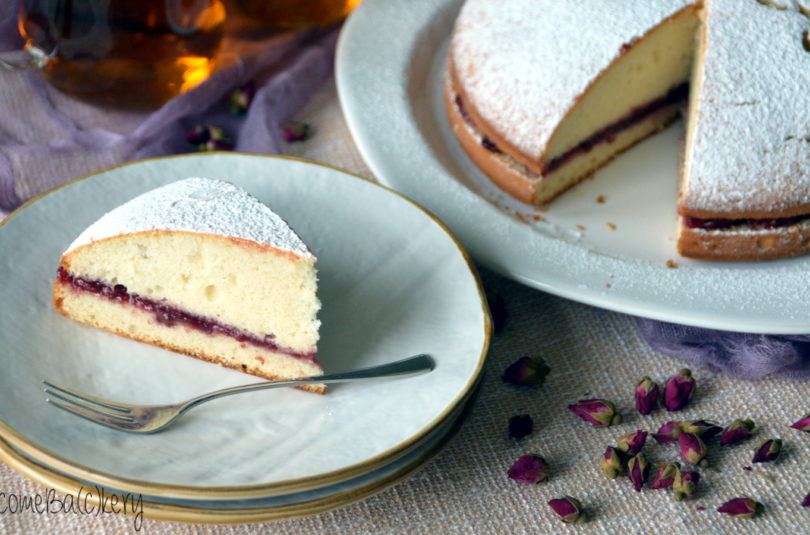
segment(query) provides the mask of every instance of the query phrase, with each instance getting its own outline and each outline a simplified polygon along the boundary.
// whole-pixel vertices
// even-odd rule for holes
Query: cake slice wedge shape
[[[204,178],[188,178],[151,190],[110,211],[82,232],[62,255],[53,289],[53,304],[60,313],[79,322],[127,337],[268,379],[321,375],[322,369],[316,358],[319,326],[317,288],[316,257],[286,222],[247,192],[226,181]],[[301,388],[323,394],[323,384]]]

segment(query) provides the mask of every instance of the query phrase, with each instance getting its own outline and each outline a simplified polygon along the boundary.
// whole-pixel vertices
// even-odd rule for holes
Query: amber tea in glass
[[[27,42],[52,57],[41,72],[49,83],[67,94],[103,106],[134,109],[156,108],[173,96],[195,87],[209,76],[213,68],[213,60],[222,39],[225,17],[225,8],[221,0],[21,0],[18,29]]]
[[[342,21],[362,0],[226,0],[230,16],[248,18],[254,27],[260,27],[267,30],[277,31],[292,30],[314,25],[319,26],[326,26]]]

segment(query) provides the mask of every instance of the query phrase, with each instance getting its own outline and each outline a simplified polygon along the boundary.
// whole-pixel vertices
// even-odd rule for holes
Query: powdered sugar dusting
[[[110,211],[86,229],[69,247],[66,252],[93,241],[123,234],[153,230],[171,230],[195,232],[240,238],[263,244],[307,258],[315,258],[298,235],[276,214],[248,193],[232,184],[221,180],[205,178],[187,178],[147,192]]]
[[[695,0],[578,0],[574,2],[563,0],[467,0],[457,20],[451,47],[456,72],[480,115],[509,142],[530,158],[538,161],[556,126],[596,76],[618,57],[623,46],[642,36],[654,26],[684,7],[693,4]]]
[[[727,213],[778,212],[810,204],[810,108],[807,104],[810,88],[810,53],[802,46],[802,35],[810,26],[810,20],[802,14],[796,0],[779,0],[783,10],[764,5],[755,0],[711,0],[707,6],[707,46],[703,68],[703,84],[698,103],[694,142],[688,158],[688,174],[684,189],[683,205],[684,209]]]

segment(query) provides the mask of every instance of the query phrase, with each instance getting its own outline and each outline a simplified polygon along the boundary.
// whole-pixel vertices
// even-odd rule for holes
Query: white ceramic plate
[[[0,355],[0,435],[27,455],[75,476],[146,494],[159,486],[160,495],[215,499],[262,496],[332,483],[378,468],[419,445],[467,395],[480,373],[489,340],[489,322],[479,284],[463,251],[440,223],[408,200],[372,183],[332,168],[297,160],[237,154],[210,154],[147,160],[108,170],[54,191],[17,212],[0,229],[0,303],[0,336],[5,349]],[[289,389],[244,394],[213,402],[194,410],[169,431],[154,435],[134,435],[111,430],[62,413],[46,403],[40,382],[46,379],[115,400],[148,403],[179,401],[210,390],[252,382],[250,376],[83,326],[61,317],[50,304],[51,286],[60,254],[80,231],[106,211],[149,189],[188,176],[224,177],[249,191],[286,219],[318,256],[319,295],[323,303],[319,357],[327,372],[374,365],[425,351],[436,358],[437,370],[424,376],[362,384],[335,385],[325,397]]]
[[[425,206],[445,222],[475,258],[487,266],[527,285],[586,303],[626,313],[685,324],[748,332],[789,333],[810,332],[806,311],[810,296],[810,286],[805,283],[810,257],[755,263],[725,263],[692,261],[678,257],[675,247],[677,168],[682,127],[679,123],[621,156],[590,179],[564,195],[542,213],[505,195],[477,170],[458,145],[446,121],[441,95],[442,77],[450,34],[462,0],[413,0],[409,2],[365,0],[352,15],[340,35],[336,66],[339,96],[352,133],[366,162],[383,182]],[[675,261],[677,269],[667,268],[667,260]],[[604,195],[606,203],[596,203],[597,196]]]

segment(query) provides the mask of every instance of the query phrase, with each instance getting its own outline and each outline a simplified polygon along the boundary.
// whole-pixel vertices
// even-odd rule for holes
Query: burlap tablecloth
[[[346,533],[617,533],[711,534],[730,533],[795,534],[810,533],[810,508],[800,508],[801,499],[810,491],[810,435],[787,427],[810,409],[809,384],[773,379],[751,382],[734,381],[702,369],[694,370],[698,391],[687,410],[673,415],[660,410],[644,418],[633,411],[633,386],[644,374],[661,381],[682,367],[679,362],[653,352],[638,335],[633,318],[564,300],[522,286],[482,269],[483,284],[503,296],[509,313],[505,329],[493,339],[480,396],[461,432],[441,456],[413,477],[362,502],[315,516],[272,523],[221,526],[194,525],[145,520],[141,533],[184,534],[215,533],[239,535],[251,533],[307,534]],[[669,491],[634,491],[626,477],[613,481],[600,474],[598,456],[619,436],[638,428],[653,430],[669,419],[712,419],[724,425],[738,417],[752,418],[757,424],[754,440],[729,448],[716,448],[710,456],[712,468],[703,469],[698,500],[676,503]],[[373,179],[357,152],[343,120],[333,84],[328,85],[299,116],[313,125],[317,133],[310,141],[289,146],[288,153],[339,167]],[[47,534],[134,533],[132,518],[112,515],[93,517],[25,512],[0,514],[0,534]],[[585,396],[613,399],[626,417],[623,425],[597,430],[576,419],[564,406]],[[544,386],[531,389],[513,387],[500,380],[505,366],[523,356],[542,356],[553,368]],[[552,467],[549,484],[533,486],[516,483],[505,476],[510,464],[525,452],[543,455]],[[546,500],[566,494],[579,498],[593,516],[589,524],[563,525],[546,504]],[[765,512],[753,520],[728,518],[714,510],[725,501],[746,494],[765,504]],[[44,489],[0,464],[0,497],[41,494]],[[747,472],[755,441],[780,436],[786,445],[777,463],[756,466]],[[535,419],[535,432],[519,443],[507,437],[507,419],[524,412]],[[651,444],[644,449],[653,460],[676,459],[677,447]],[[755,474],[770,475],[772,482]]]

